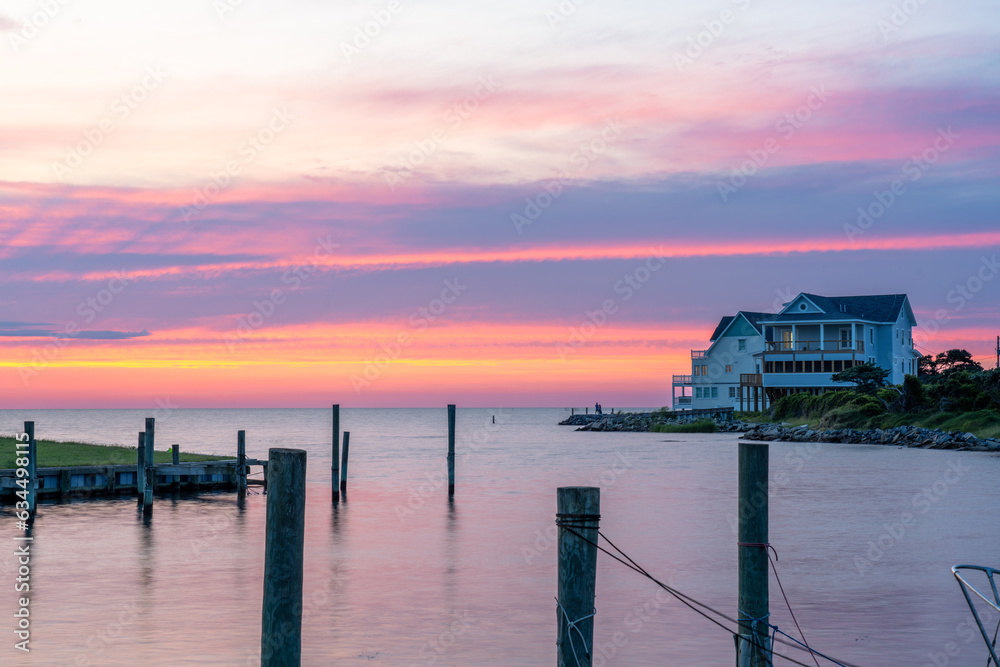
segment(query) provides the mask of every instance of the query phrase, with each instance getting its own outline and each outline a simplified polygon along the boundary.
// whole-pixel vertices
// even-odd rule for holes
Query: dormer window
[[[804,311],[807,310],[808,305],[804,303],[800,303],[799,307],[800,311]]]

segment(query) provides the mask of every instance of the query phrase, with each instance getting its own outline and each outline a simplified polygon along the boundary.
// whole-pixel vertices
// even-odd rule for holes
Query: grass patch
[[[688,423],[674,424],[656,423],[651,425],[650,431],[658,433],[714,433],[718,431],[716,424],[710,419],[706,419]]]
[[[38,468],[76,466],[125,465],[136,463],[137,455],[135,447],[100,445],[75,442],[59,442],[39,439],[36,443],[37,449],[37,462]],[[15,461],[17,450],[14,437],[0,437],[0,469],[10,469],[16,466]],[[180,455],[180,462],[224,460],[231,457],[186,453],[182,451]],[[154,462],[158,464],[172,462],[172,454],[168,451],[154,451]]]

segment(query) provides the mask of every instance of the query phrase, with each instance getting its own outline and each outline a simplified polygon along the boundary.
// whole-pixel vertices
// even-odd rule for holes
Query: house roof
[[[806,297],[825,313],[783,313],[768,317],[765,322],[792,321],[840,320],[853,320],[860,319],[882,323],[895,322],[907,302],[907,294],[826,297],[802,292],[801,296]]]
[[[735,320],[742,315],[759,334],[762,331],[759,323],[764,318],[772,317],[773,313],[765,313],[746,311],[739,311],[736,316],[724,316],[721,320],[710,338],[711,343],[716,341]]]

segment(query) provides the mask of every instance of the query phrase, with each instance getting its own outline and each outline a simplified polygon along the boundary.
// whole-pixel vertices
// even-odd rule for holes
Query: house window
[[[823,363],[823,372],[827,373],[831,373],[833,372],[832,365],[833,367],[832,361],[828,360],[824,360]]]
[[[729,398],[733,399],[737,397],[736,391],[736,387],[729,387]]]
[[[738,342],[738,351],[743,352],[747,351],[746,350],[746,339],[739,339]]]
[[[874,328],[869,328],[869,332],[870,336],[869,335],[870,340],[870,344],[874,345]]]
[[[700,366],[696,365],[693,368],[693,375],[696,376],[700,376]]]
[[[796,361],[795,364],[795,372],[799,373],[803,372],[803,362],[801,361]]]
[[[833,369],[835,373],[840,373],[843,369],[843,362],[840,360],[835,360],[833,364]]]
[[[851,346],[851,334],[850,329],[840,329],[840,339],[841,337],[840,345],[841,349],[849,349]]]
[[[701,368],[701,375],[704,376],[708,376],[708,366],[706,365],[702,365]]]
[[[792,329],[782,330],[782,350],[792,350]]]
[[[725,372],[729,374],[733,373],[733,367],[730,363],[725,366]]]
[[[718,388],[716,387],[711,387],[711,398],[718,398]]]

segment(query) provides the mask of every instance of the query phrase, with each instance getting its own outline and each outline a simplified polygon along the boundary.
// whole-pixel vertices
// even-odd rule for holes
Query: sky
[[[825,3],[769,0],[669,1],[544,0],[465,3],[405,0],[329,3],[308,0],[14,1],[0,4],[0,398],[4,407],[380,407],[413,406],[657,406],[669,404],[671,374],[690,372],[690,349],[703,349],[720,318],[742,310],[774,312],[797,294],[908,294],[919,324],[914,337],[925,353],[962,346],[991,366],[997,337],[1000,237],[1000,56],[1000,6],[988,1],[874,0]]]

